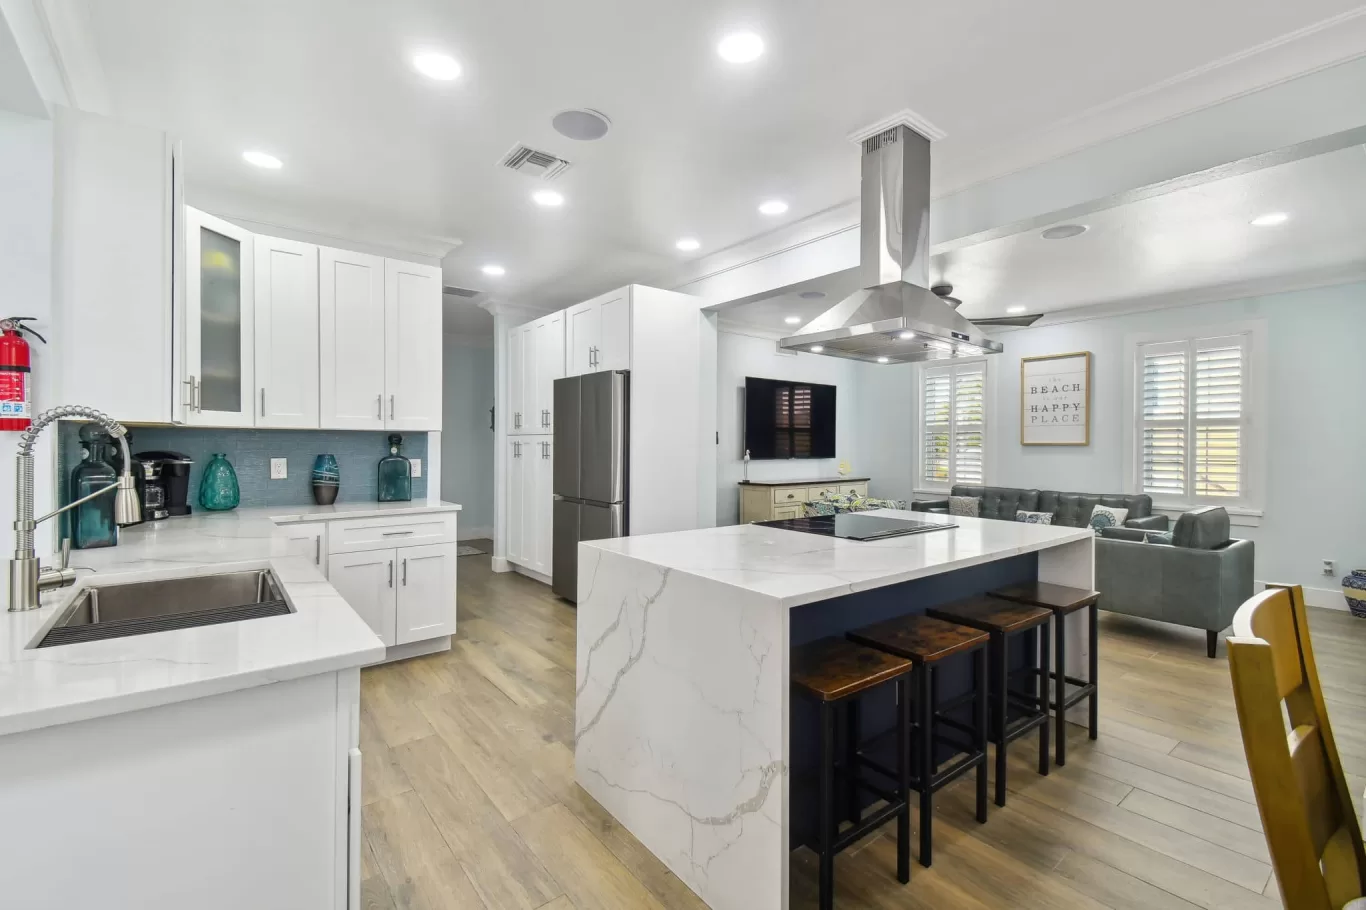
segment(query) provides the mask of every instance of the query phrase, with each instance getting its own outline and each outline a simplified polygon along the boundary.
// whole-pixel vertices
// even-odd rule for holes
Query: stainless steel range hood
[[[804,326],[798,334],[779,340],[780,348],[879,363],[919,362],[1002,352],[1004,348],[928,289],[930,178],[930,140],[905,125],[898,125],[863,140],[861,199],[859,289]]]

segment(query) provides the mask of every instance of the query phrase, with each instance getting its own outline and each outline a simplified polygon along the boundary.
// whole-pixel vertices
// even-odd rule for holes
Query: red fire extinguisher
[[[25,321],[31,321],[36,317],[9,317],[0,322],[0,430],[21,431],[30,428],[32,415],[31,390],[31,362],[29,345],[22,333],[28,333],[44,343],[45,339],[34,330],[21,324]]]

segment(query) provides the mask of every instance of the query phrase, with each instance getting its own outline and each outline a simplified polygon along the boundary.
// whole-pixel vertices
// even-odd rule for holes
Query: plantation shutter
[[[1242,496],[1242,433],[1245,355],[1243,337],[1232,337],[1196,340],[1194,347],[1194,493],[1195,497],[1236,498]]]
[[[982,364],[955,367],[953,387],[953,483],[982,484],[984,480],[984,402],[985,368]]]
[[[1188,346],[1182,343],[1140,345],[1139,367],[1141,435],[1139,469],[1141,490],[1151,495],[1178,498],[1186,497],[1188,433]]]
[[[928,485],[945,486],[950,483],[950,437],[952,418],[951,396],[952,392],[952,367],[926,369],[923,378],[922,423],[922,480]]]

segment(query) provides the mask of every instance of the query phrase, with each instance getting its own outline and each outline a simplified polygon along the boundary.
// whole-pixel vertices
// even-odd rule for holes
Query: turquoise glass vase
[[[75,501],[115,483],[118,477],[111,463],[113,442],[111,437],[94,424],[83,425],[79,434],[86,458],[71,473],[71,501]],[[75,507],[71,520],[71,538],[73,548],[80,549],[115,546],[118,542],[118,528],[114,519],[114,495],[106,494]]]
[[[199,491],[199,503],[204,509],[212,511],[224,511],[236,508],[240,501],[240,490],[235,472],[225,454],[212,454],[210,461],[204,470]]]
[[[378,501],[385,502],[411,501],[412,497],[411,461],[400,453],[402,438],[400,434],[391,434],[388,438],[390,454],[379,461],[378,468]]]
[[[340,475],[338,463],[334,455],[330,454],[318,454],[315,459],[311,477],[313,496],[317,505],[331,505],[336,501],[339,491]]]

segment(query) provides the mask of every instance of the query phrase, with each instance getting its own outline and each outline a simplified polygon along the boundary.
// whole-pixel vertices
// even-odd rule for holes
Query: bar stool
[[[913,741],[910,785],[920,796],[920,864],[928,868],[932,861],[933,793],[975,767],[977,771],[977,820],[985,823],[987,810],[986,749],[987,737],[987,668],[985,651],[990,637],[979,630],[919,615],[909,615],[847,632],[848,639],[911,661],[916,706],[910,732]],[[935,695],[937,666],[948,657],[969,653],[973,655],[973,689],[966,695],[938,705]],[[946,743],[962,754],[941,771],[935,756],[935,743]],[[968,701],[972,703],[973,724],[964,726],[946,714]],[[965,742],[945,733],[942,728],[969,733],[972,740]],[[864,764],[874,764],[865,756],[859,755]]]
[[[895,817],[897,821],[897,879],[904,884],[909,881],[910,832],[909,805],[910,769],[906,746],[910,721],[907,680],[913,664],[890,654],[837,638],[827,638],[793,648],[790,659],[792,688],[820,702],[819,824],[815,848],[819,858],[819,896],[821,910],[833,910],[834,856]],[[864,779],[857,764],[845,767],[836,762],[837,710],[841,704],[855,705],[855,697],[889,682],[895,682],[898,708],[895,730],[899,742],[894,792],[885,791]],[[836,809],[836,772],[845,776],[846,796],[861,788],[885,800],[885,805],[864,819],[855,807],[854,823],[842,832],[838,830],[839,820]]]
[[[1056,734],[1055,762],[1059,766],[1065,765],[1066,751],[1065,710],[1089,697],[1089,738],[1094,741],[1098,735],[1098,602],[1101,595],[1095,591],[1043,582],[1030,582],[989,592],[990,596],[1049,609],[1058,618],[1054,623],[1055,645],[1055,668],[1050,677],[1057,683],[1057,695],[1054,703]],[[1089,609],[1089,641],[1088,680],[1066,676],[1066,650],[1065,619],[1083,608]],[[1078,687],[1070,696],[1065,690],[1068,684]]]
[[[1030,676],[1032,683],[1029,694],[1011,690],[1010,645],[1012,637],[1045,626],[1053,616],[1051,610],[989,597],[978,597],[927,610],[929,616],[982,630],[990,634],[992,709],[991,738],[996,748],[995,801],[998,806],[1006,805],[1007,748],[1009,743],[1039,727],[1039,773],[1046,776],[1049,772],[1049,708],[1047,678],[1049,664],[1049,640],[1046,627],[1039,634],[1039,667],[1028,666],[1019,672]],[[1019,714],[1012,723],[1010,716],[1012,696]]]

